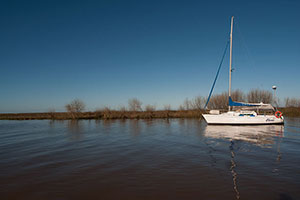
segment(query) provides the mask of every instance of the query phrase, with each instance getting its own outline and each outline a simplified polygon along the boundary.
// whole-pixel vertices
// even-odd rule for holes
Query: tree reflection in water
[[[115,123],[117,121],[115,120],[109,119],[106,119],[102,120],[102,128],[103,126],[102,130],[104,133],[105,134],[109,135],[111,133],[112,127]]]
[[[129,129],[132,136],[135,137],[139,136],[141,132],[140,121],[138,120],[130,120],[129,123]]]
[[[84,132],[83,127],[83,123],[81,120],[68,120],[67,124],[68,132],[71,136],[71,139],[77,140],[81,138],[82,136],[83,130]]]

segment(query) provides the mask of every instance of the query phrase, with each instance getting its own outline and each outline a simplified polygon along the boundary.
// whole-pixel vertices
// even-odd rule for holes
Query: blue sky
[[[145,1],[113,1],[29,1],[0,1],[0,68],[0,112],[41,112],[53,108],[58,111],[64,110],[64,105],[74,99],[79,98],[85,102],[88,110],[109,106],[115,108],[121,105],[127,105],[128,99],[135,97],[142,101],[143,105],[154,104],[160,107],[165,104],[171,104],[172,108],[176,108],[187,98],[192,98],[199,95],[207,97],[229,35],[230,17],[235,16],[233,51],[233,89],[240,89],[246,92],[253,88],[271,90],[272,85],[278,85],[277,95],[282,99],[286,97],[300,97],[300,28],[299,24],[300,14],[300,2],[295,0],[275,1],[157,1],[153,0]],[[214,93],[228,91],[228,55],[227,53]]]

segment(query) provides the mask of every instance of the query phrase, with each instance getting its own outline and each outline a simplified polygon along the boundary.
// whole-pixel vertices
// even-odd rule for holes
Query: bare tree
[[[224,93],[214,95],[211,97],[207,107],[210,109],[228,109],[228,92],[222,92]],[[231,97],[233,101],[245,101],[245,94],[240,90],[235,90],[231,92]],[[203,102],[206,102],[206,99],[203,99]]]
[[[233,90],[235,91],[231,92],[231,97],[233,101],[238,101],[242,102],[245,101],[246,97],[245,99],[245,94],[242,92],[244,91],[242,91],[238,89],[239,90]]]
[[[256,89],[252,89],[246,96],[243,91],[239,90],[232,91],[231,96],[232,100],[234,101],[238,101],[242,102],[248,100],[248,102],[254,103],[261,102],[267,103],[271,103],[273,98],[272,95],[272,93],[268,91]],[[227,109],[228,107],[228,92],[222,92],[224,93],[213,95],[210,99],[210,100],[208,104],[208,108],[211,109]]]
[[[183,103],[183,106],[185,110],[190,110],[191,108],[191,103],[189,99],[187,98],[186,98]]]
[[[151,105],[149,104],[145,106],[145,111],[155,111],[156,110],[156,106],[155,105]]]
[[[131,98],[133,99],[129,99],[128,102],[128,106],[130,111],[142,111],[142,106],[141,108],[142,102],[140,101],[136,98]]]
[[[300,99],[293,98],[289,98],[289,97],[285,99],[285,107],[300,107]]]
[[[205,98],[200,96],[198,96],[194,98],[191,102],[191,108],[194,109],[203,109],[205,104]]]
[[[207,107],[210,109],[227,109],[228,107],[228,93],[226,92],[221,93],[223,94],[218,94],[214,95],[211,97]]]
[[[290,107],[290,98],[288,97],[286,98],[285,99],[285,107]]]
[[[109,106],[105,106],[100,110],[103,112],[111,112],[112,110]]]
[[[56,112],[54,108],[50,108],[48,111],[49,115],[50,115],[51,119],[55,119],[55,112]]]
[[[267,103],[271,103],[273,100],[272,92],[264,90],[256,89],[252,89],[252,90],[248,92],[247,97],[248,102],[253,103],[261,103],[259,102]]]
[[[85,106],[84,102],[78,99],[76,99],[70,102],[70,103],[65,105],[66,110],[71,113],[76,113],[83,112],[85,110]]]
[[[178,110],[181,111],[185,110],[185,107],[183,105],[179,105]]]
[[[125,112],[126,111],[126,107],[121,105],[122,106],[119,106],[118,110],[122,112]]]
[[[164,104],[164,110],[169,111],[171,110],[171,105],[170,104],[166,104],[165,106]]]

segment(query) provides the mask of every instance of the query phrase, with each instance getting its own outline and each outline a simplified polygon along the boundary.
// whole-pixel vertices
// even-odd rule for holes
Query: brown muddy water
[[[194,119],[148,120],[117,120],[41,121],[0,121],[0,199],[60,200],[83,199],[128,199],[132,200],[151,199],[254,199],[300,199],[300,118],[287,118],[285,126],[207,126],[204,121]]]

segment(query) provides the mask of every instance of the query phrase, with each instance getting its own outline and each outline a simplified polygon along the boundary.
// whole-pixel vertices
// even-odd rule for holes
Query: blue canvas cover
[[[256,104],[252,104],[240,102],[234,102],[230,96],[229,97],[229,106],[259,106]]]

